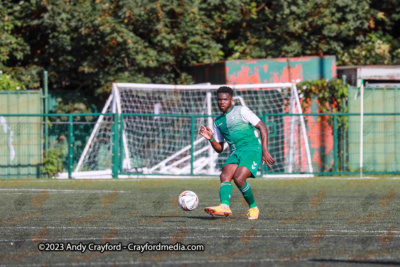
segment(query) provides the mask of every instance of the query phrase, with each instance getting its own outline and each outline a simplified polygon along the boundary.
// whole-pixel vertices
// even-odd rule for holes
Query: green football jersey
[[[229,145],[231,153],[237,150],[246,149],[254,149],[258,150],[261,146],[260,143],[254,133],[252,125],[255,126],[260,120],[251,110],[244,106],[234,106],[230,111],[225,114],[220,115],[214,122],[214,137],[217,142],[222,142],[225,140]]]

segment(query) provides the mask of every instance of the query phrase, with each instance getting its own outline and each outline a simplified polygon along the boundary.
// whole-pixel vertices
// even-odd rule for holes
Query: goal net
[[[73,174],[76,178],[87,175],[111,174],[111,168],[117,163],[119,167],[119,175],[127,175],[132,177],[139,175],[218,175],[223,164],[229,155],[229,149],[225,146],[224,153],[218,154],[214,151],[208,141],[198,134],[201,124],[213,128],[213,121],[220,113],[217,104],[216,90],[222,85],[199,84],[193,85],[178,85],[115,83],[110,96],[95,127]],[[235,105],[246,105],[263,120],[267,127],[269,135],[269,151],[276,161],[271,170],[265,165],[259,171],[259,175],[268,176],[272,175],[309,174],[313,172],[306,128],[295,83],[272,83],[270,84],[258,84],[226,85],[233,88]],[[119,114],[118,132],[113,129],[115,113]],[[119,144],[114,142],[116,133],[118,136]],[[115,151],[119,151],[117,157],[113,157]],[[255,129],[256,136],[260,138],[259,132]]]

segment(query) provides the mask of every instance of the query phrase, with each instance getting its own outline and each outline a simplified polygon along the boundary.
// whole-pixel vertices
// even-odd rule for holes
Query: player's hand
[[[271,169],[273,164],[275,161],[275,160],[270,154],[268,151],[263,151],[262,160],[262,164],[266,163],[269,168]]]
[[[204,127],[206,126],[201,125],[201,130],[200,128],[199,134],[201,135],[208,140],[212,139],[213,138],[213,134],[212,130],[208,127]]]

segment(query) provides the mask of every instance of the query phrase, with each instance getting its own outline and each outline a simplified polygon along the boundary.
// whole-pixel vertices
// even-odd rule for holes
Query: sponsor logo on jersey
[[[255,169],[257,166],[256,162],[254,160],[253,162],[252,169]]]

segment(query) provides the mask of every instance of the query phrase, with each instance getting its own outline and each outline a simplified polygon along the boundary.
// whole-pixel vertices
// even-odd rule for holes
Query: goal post
[[[219,175],[223,163],[229,155],[226,144],[223,153],[217,154],[206,140],[197,133],[201,124],[212,128],[214,118],[220,114],[216,99],[216,90],[223,85],[200,84],[190,85],[147,84],[127,83],[114,83],[110,96],[106,103],[73,173],[74,178],[89,175],[92,171],[109,173],[112,168],[113,138],[110,124],[114,123],[112,114],[118,113],[120,118],[118,135],[120,147],[120,174],[127,177],[167,175],[171,176],[194,175]],[[235,104],[246,105],[266,123],[269,133],[269,150],[276,162],[271,170],[258,173],[266,177],[295,175],[309,177],[313,172],[307,133],[296,85],[292,83],[265,83],[263,84],[249,84],[225,85],[233,88]]]

